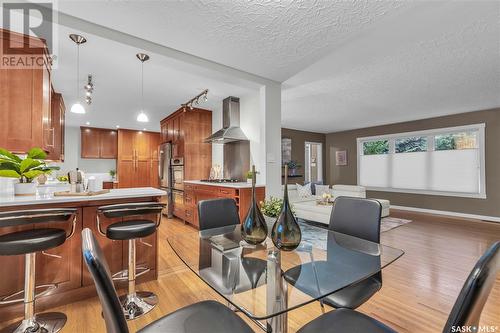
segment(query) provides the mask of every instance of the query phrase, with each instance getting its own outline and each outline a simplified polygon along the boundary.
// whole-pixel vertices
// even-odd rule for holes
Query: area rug
[[[302,234],[302,241],[306,242],[312,245],[317,248],[320,248],[326,250],[327,230],[328,226],[324,224],[316,222],[302,220],[300,218],[298,222],[301,228]],[[412,222],[411,220],[403,219],[392,217],[384,217],[381,222],[381,233],[388,231],[406,224]]]

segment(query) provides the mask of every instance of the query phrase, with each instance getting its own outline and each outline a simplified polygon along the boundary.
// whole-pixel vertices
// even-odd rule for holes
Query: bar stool
[[[128,255],[128,269],[114,274],[112,280],[128,280],[128,293],[119,297],[123,312],[127,320],[135,319],[152,310],[157,303],[157,297],[154,293],[145,291],[137,292],[135,286],[135,282],[136,278],[150,271],[148,267],[141,267],[141,272],[137,273],[136,260],[136,239],[140,239],[141,243],[150,247],[153,246],[142,241],[141,239],[155,233],[161,222],[161,212],[165,205],[157,202],[143,202],[141,203],[133,203],[102,206],[97,209],[97,215],[96,219],[98,232],[109,239],[113,240],[128,240],[129,244]],[[105,232],[101,230],[100,219],[101,214],[107,218],[114,218],[135,217],[135,219],[125,220],[111,224],[107,227]],[[156,222],[139,217],[146,214],[155,214],[159,217]]]
[[[64,208],[54,208],[52,209],[43,209],[0,212],[0,227],[16,227],[33,224],[64,222],[72,221],[71,231],[67,235],[66,230],[57,228],[45,228],[31,229],[8,233],[0,236],[0,255],[8,256],[13,255],[25,255],[25,286],[23,290],[10,295],[0,298],[0,305],[4,305],[24,301],[24,319],[1,330],[0,333],[55,333],[60,331],[65,324],[67,319],[65,314],[53,312],[49,313],[35,314],[35,300],[39,297],[47,294],[57,288],[57,284],[48,284],[36,286],[35,279],[36,253],[40,251],[44,255],[59,258],[61,257],[44,251],[60,246],[74,235],[77,216],[76,209]],[[23,298],[13,299],[18,295],[25,293]],[[36,295],[36,289],[46,288],[41,292]]]

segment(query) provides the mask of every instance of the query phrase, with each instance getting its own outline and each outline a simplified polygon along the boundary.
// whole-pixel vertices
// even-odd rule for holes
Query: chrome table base
[[[60,331],[66,323],[67,317],[63,313],[53,312],[43,313],[35,315],[34,319],[28,320],[24,320],[3,328],[0,333],[56,333]]]

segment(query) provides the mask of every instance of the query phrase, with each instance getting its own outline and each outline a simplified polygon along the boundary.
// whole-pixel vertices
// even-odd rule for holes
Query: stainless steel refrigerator
[[[172,189],[172,170],[170,162],[172,155],[172,145],[169,143],[165,143],[160,145],[159,150],[159,165],[158,169],[159,171],[160,189],[161,189],[167,192],[166,198],[162,200],[167,205],[163,212],[168,218],[172,218],[173,214]]]

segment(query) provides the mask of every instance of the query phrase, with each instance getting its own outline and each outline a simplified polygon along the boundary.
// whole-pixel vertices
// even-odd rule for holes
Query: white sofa
[[[289,184],[288,187],[288,196],[297,217],[306,220],[328,224],[329,224],[332,206],[328,205],[320,205],[316,204],[316,200],[320,197],[314,195],[306,197],[299,196],[296,185]],[[331,188],[331,193],[334,198],[341,196],[357,197],[362,198],[366,198],[366,190],[363,186],[347,185],[333,185]],[[390,201],[383,199],[376,199],[382,204],[382,218],[390,215]]]

